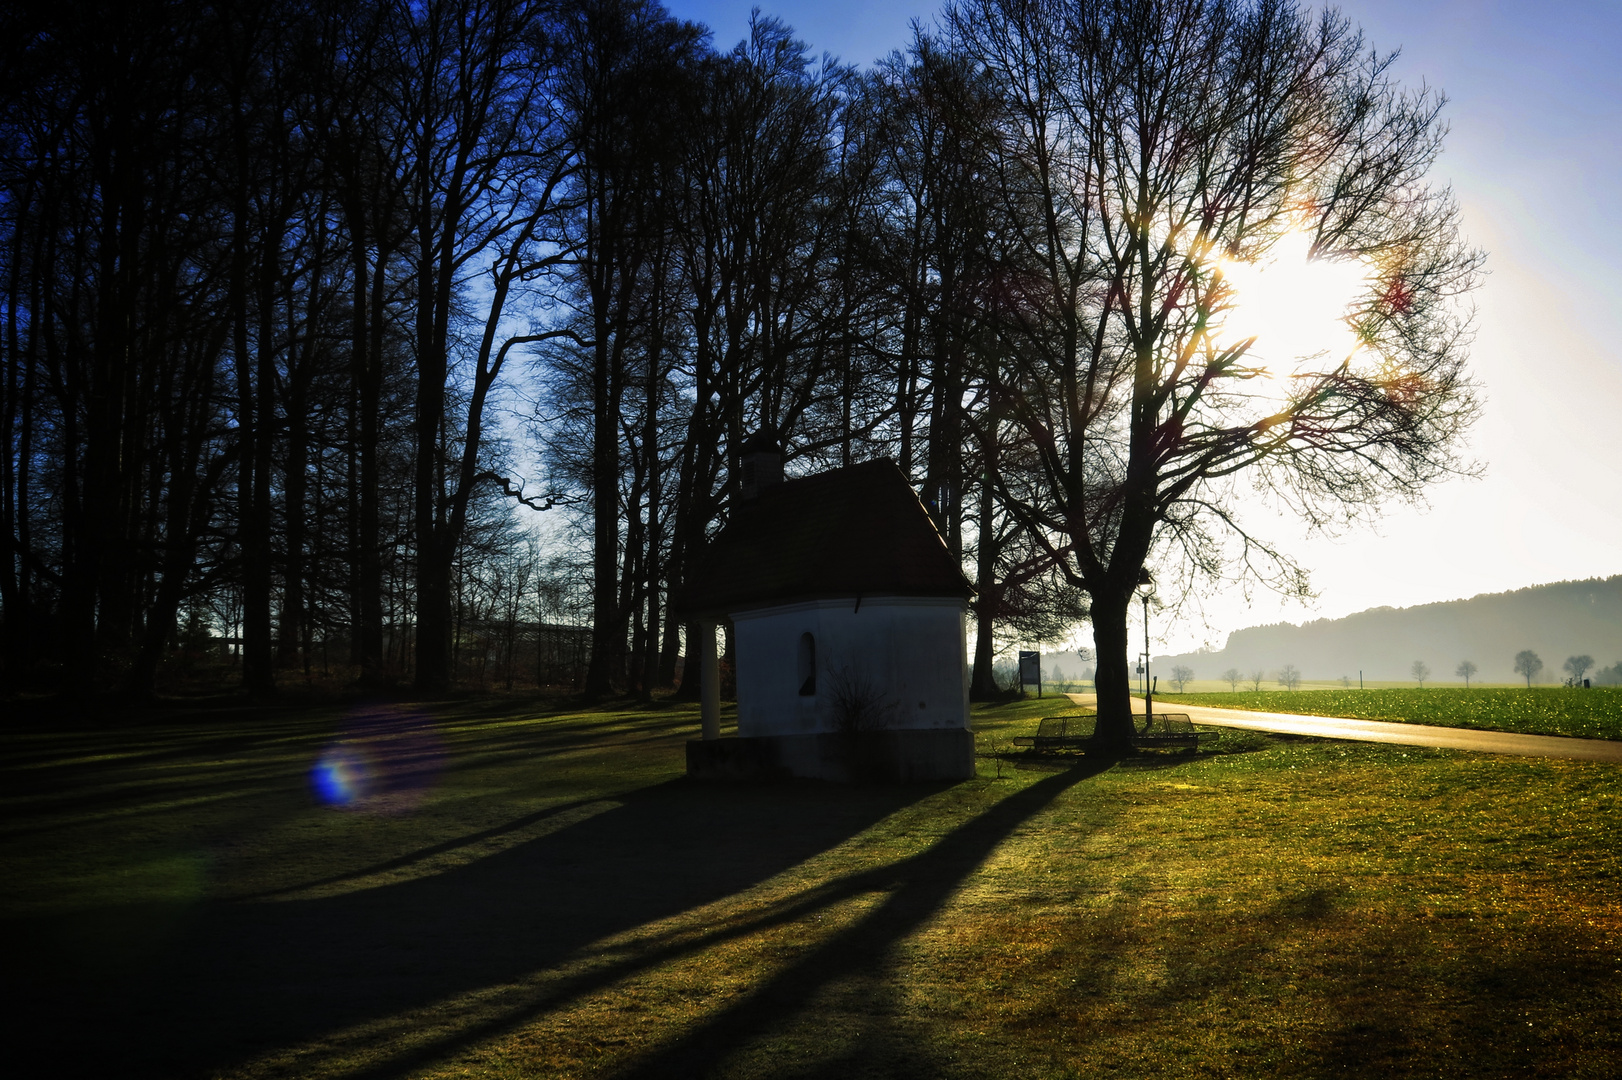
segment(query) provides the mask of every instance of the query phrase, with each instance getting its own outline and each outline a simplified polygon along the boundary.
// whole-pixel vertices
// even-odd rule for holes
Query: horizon
[[[1507,685],[1527,679],[1520,661],[1530,653],[1535,669],[1526,685],[1547,685],[1590,676],[1599,685],[1622,683],[1622,575],[1545,584],[1454,600],[1401,607],[1378,607],[1339,618],[1238,628],[1217,649],[1157,654],[1151,661],[1157,674],[1165,675],[1168,665],[1194,669],[1194,681],[1209,682],[1216,673],[1201,664],[1210,661],[1247,672],[1295,664],[1304,682],[1349,680],[1405,685],[1420,681],[1415,668],[1423,665],[1425,684]]]

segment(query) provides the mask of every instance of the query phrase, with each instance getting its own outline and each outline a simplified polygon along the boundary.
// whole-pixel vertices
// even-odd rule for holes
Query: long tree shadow
[[[1168,920],[1166,907],[1123,888],[1107,911],[1048,928],[1055,948],[1066,957],[1063,974],[1027,1005],[1025,1015],[1064,1033],[1050,1040],[1063,1048],[1053,1068],[1080,1075],[1116,1068],[1125,1044],[1175,1040],[1190,1025],[1217,1024],[1202,1035],[1204,1072],[1309,1077],[1437,1075],[1438,1047],[1444,1076],[1622,1075],[1622,1041],[1584,1011],[1615,991],[1614,964],[1602,927],[1515,925],[1512,932],[1485,919],[1410,914],[1410,920],[1373,920],[1358,906],[1356,876],[1323,874],[1315,887],[1293,891],[1260,908],[1221,915],[1208,908]],[[913,1043],[922,1059],[861,1074],[858,1055],[782,1075],[816,1077],[944,1075],[952,1069],[930,1069],[927,1044]],[[1211,1005],[1237,1014],[1279,1011],[1291,1026],[1286,1039],[1266,1029],[1264,1020],[1215,1014]],[[1283,1063],[1246,1063],[1261,1039]]]
[[[939,788],[836,788],[820,785],[719,789],[674,780],[609,800],[594,815],[461,866],[410,880],[319,898],[124,906],[55,917],[11,920],[0,931],[9,943],[15,1048],[50,1053],[52,1075],[182,1076],[202,1075],[274,1051],[527,977],[575,957],[597,941],[741,892],[842,842]],[[144,951],[128,944],[143,937],[151,943]]]
[[[873,890],[889,892],[887,899],[852,927],[828,939],[733,1006],[621,1073],[622,1080],[650,1080],[672,1076],[695,1077],[708,1075],[747,1044],[801,1013],[814,997],[838,982],[878,974],[891,960],[892,947],[920,928],[1004,840],[1071,786],[1112,766],[1112,760],[1083,758],[1071,768],[1023,788],[911,858],[841,879],[822,891],[818,901],[825,906]],[[851,1075],[854,1062],[869,1063],[875,1049],[857,1046],[826,1062],[797,1069],[794,1076],[844,1077]],[[908,1055],[892,1056],[885,1068],[890,1075],[939,1075],[915,1045]]]

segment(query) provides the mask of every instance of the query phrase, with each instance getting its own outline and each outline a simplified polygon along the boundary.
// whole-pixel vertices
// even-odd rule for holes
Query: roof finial
[[[776,430],[768,425],[764,425],[745,441],[740,451],[741,477],[739,494],[742,499],[751,500],[757,497],[760,493],[783,480],[783,454],[780,436]]]

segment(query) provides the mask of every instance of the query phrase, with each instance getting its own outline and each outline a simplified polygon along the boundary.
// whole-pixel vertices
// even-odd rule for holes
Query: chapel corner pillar
[[[708,619],[700,621],[701,698],[702,737],[705,741],[718,739],[720,735],[720,683],[719,660],[716,639],[717,624],[715,620]]]

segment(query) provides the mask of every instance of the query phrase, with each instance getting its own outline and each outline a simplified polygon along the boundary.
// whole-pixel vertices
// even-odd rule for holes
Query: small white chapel
[[[756,435],[744,449],[740,499],[727,526],[710,544],[677,601],[681,616],[701,622],[704,738],[688,743],[688,773],[703,778],[807,777],[834,780],[910,781],[963,779],[974,776],[973,736],[969,726],[967,647],[968,601],[974,592],[900,468],[890,460],[872,461],[797,479],[783,480],[781,449],[770,435]],[[721,739],[714,627],[723,622],[732,628],[737,702],[737,735]]]

